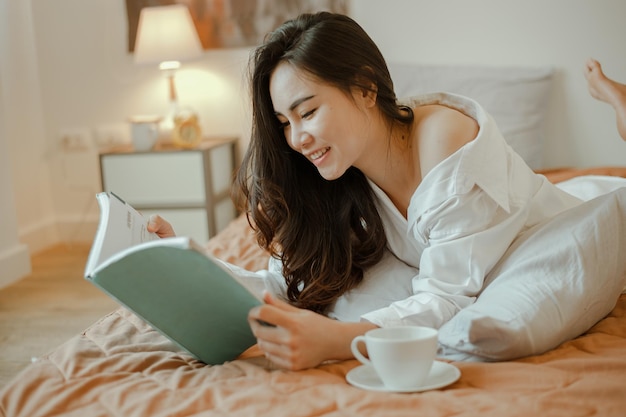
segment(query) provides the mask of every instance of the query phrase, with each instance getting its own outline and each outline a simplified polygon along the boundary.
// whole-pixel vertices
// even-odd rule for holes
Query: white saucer
[[[375,371],[373,367],[365,365],[360,366],[351,370],[346,376],[347,382],[356,387],[368,390],[391,392],[418,392],[436,389],[449,385],[455,382],[460,378],[461,374],[460,370],[455,366],[445,362],[435,361],[426,380],[421,385],[401,390],[395,390],[385,387]]]

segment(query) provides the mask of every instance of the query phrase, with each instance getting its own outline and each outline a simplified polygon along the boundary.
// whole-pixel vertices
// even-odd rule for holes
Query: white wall
[[[5,121],[1,105],[0,108],[0,194],[2,197],[0,200],[0,213],[2,217],[0,221],[0,288],[16,280],[29,273],[31,269],[29,257],[29,252],[27,246],[19,242],[16,220],[15,203],[13,192],[13,188],[9,155],[6,144],[6,132],[4,128]],[[0,69],[0,80],[2,80],[2,69]],[[2,82],[0,82],[0,93],[2,93]]]
[[[156,68],[136,66],[126,51],[127,26],[124,0],[0,0],[4,8],[1,24],[7,23],[8,38],[0,58],[4,68],[11,67],[1,75],[4,89],[0,91],[15,200],[19,240],[34,251],[60,240],[90,240],[98,214],[94,195],[100,188],[96,149],[70,154],[58,152],[58,134],[61,129],[80,128],[94,134],[99,127],[127,128],[126,117],[137,114],[163,113],[167,110],[165,81]],[[357,0],[352,2],[352,14],[372,36],[389,60],[430,64],[456,64],[554,66],[558,71],[551,109],[550,142],[546,147],[544,161],[549,166],[626,165],[626,145],[618,137],[611,108],[589,98],[581,71],[584,60],[590,55],[600,59],[609,75],[626,80],[626,56],[623,45],[626,38],[626,3],[622,0],[445,0]],[[248,135],[249,114],[244,72],[249,49],[206,51],[200,60],[184,64],[176,77],[180,102],[198,111],[204,131],[210,134]],[[0,226],[7,221],[2,215]]]
[[[14,153],[10,151],[8,144],[12,135],[18,132],[11,117],[16,116],[15,112],[9,111],[12,105],[21,106],[19,102],[13,103],[7,99],[12,87],[10,81],[15,73],[15,63],[4,59],[0,58],[0,288],[29,273],[31,269],[28,247],[19,241],[18,236],[16,201],[14,194],[14,178],[11,170],[15,167],[13,157]],[[8,5],[8,0],[0,0],[0,57],[8,56],[10,47],[19,45],[12,45],[11,41],[18,41],[9,36],[11,24],[20,22],[10,22],[7,18],[11,12],[16,18],[25,15],[17,8],[18,2]]]
[[[601,61],[607,75],[626,81],[626,2],[622,0],[455,0],[436,1],[428,0],[358,0],[353,2],[352,14],[377,43],[388,60],[432,64],[451,64],[552,66],[558,71],[551,106],[551,123],[548,127],[549,142],[546,147],[543,159],[547,166],[565,166],[626,165],[626,142],[622,142],[617,133],[613,111],[608,105],[595,101],[589,97],[582,71],[584,61],[591,56]]]

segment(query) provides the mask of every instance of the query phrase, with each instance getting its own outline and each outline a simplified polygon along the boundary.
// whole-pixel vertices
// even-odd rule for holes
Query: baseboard
[[[31,267],[29,251],[27,245],[19,243],[15,244],[15,245],[0,253],[0,271],[3,271],[0,277],[0,288],[7,286],[12,283],[31,273]]]
[[[54,221],[52,220],[35,225],[25,230],[21,230],[19,234],[20,241],[27,245],[31,254],[36,254],[46,249],[59,244],[66,243],[84,243],[91,244],[93,240],[98,223],[98,219],[83,219],[85,218],[66,218]]]
[[[23,228],[18,231],[20,242],[26,244],[30,250],[31,255],[36,254],[50,247],[57,245],[61,242],[58,232],[58,225],[52,220],[47,220],[31,226]]]

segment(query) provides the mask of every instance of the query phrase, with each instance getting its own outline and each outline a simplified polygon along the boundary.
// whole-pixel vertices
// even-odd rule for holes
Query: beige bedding
[[[57,416],[62,415],[95,417],[104,416],[394,416],[407,415],[434,416],[626,416],[626,295],[622,295],[612,312],[583,335],[544,354],[514,361],[498,363],[454,363],[463,373],[457,382],[445,388],[421,393],[399,394],[365,391],[351,386],[345,380],[346,373],[360,364],[354,360],[327,364],[307,371],[291,372],[275,369],[253,348],[233,362],[211,367],[197,362],[128,311],[121,308],[104,317],[85,331],[28,367],[0,392],[0,414],[13,417]],[[223,259],[253,270],[265,267],[267,256],[254,244],[244,218],[239,218],[209,244],[209,250]],[[561,180],[580,173],[605,173],[626,176],[626,167],[607,171],[558,170],[547,173],[549,178]]]

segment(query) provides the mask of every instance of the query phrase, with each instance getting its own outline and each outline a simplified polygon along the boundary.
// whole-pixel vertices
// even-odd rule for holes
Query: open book
[[[98,193],[97,198],[100,208],[100,221],[88,259],[84,277],[147,322],[157,330],[204,363],[217,364],[232,360],[256,342],[247,321],[248,312],[253,307],[261,304],[261,300],[247,288],[218,260],[205,253],[204,249],[188,237],[162,238],[147,232],[147,220],[138,212],[113,193]]]

